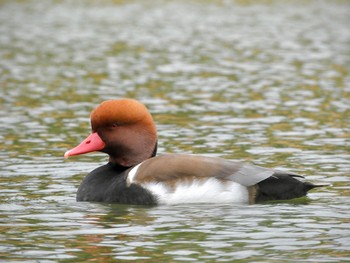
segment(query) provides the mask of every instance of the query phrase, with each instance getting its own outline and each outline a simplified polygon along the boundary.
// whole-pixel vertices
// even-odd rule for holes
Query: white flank
[[[142,186],[149,190],[158,197],[158,202],[161,204],[172,204],[195,203],[248,203],[249,199],[249,194],[247,188],[235,182],[227,182],[223,183],[214,178],[210,178],[205,181],[195,180],[190,183],[178,183],[175,189],[171,189],[162,183],[152,183],[142,184]]]

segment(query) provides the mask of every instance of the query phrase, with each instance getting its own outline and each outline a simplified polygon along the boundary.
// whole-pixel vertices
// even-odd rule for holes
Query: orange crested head
[[[140,122],[152,127],[153,125],[155,133],[155,126],[151,115],[145,106],[141,103],[133,99],[117,99],[115,100],[108,100],[103,102],[92,111],[90,116],[91,120],[91,127],[93,132],[97,131],[98,128],[104,127],[111,124],[120,125],[126,125]]]
[[[107,153],[110,158],[110,162],[126,167],[130,167],[156,155],[157,145],[157,133],[155,124],[151,115],[145,106],[141,103],[133,99],[119,99],[117,100],[108,100],[103,102],[91,112],[91,124],[92,132],[81,144],[65,153],[65,157],[87,153],[95,151],[99,151]]]

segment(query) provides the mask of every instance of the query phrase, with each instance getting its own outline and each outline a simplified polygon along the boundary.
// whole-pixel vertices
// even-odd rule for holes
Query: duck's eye
[[[120,126],[120,124],[118,123],[113,123],[112,126],[114,128]]]

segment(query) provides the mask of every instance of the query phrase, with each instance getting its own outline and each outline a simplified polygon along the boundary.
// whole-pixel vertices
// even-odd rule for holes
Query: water
[[[347,1],[241,1],[134,1],[0,1],[0,148],[0,262],[121,262],[125,261],[152,262],[194,261],[199,262],[233,261],[238,262],[350,262],[350,214],[349,210],[350,140],[350,31],[349,27],[350,5]],[[75,198],[76,189],[85,174],[107,161],[103,154],[94,154],[63,160],[63,153],[83,139],[89,132],[89,111],[102,100],[119,97],[134,97],[147,104],[157,123],[159,134],[159,152],[177,152],[203,154],[251,161],[259,165],[287,169],[304,174],[310,181],[330,185],[309,194],[309,198],[288,202],[253,205],[189,205],[146,207],[92,203],[76,203]]]

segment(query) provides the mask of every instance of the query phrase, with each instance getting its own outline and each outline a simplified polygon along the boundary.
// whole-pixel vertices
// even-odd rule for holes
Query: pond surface
[[[184,261],[207,262],[350,262],[350,3],[346,1],[239,1],[0,1],[0,212],[0,262],[120,262],[129,261],[146,262],[171,262]],[[159,130],[159,153],[174,152],[202,154],[249,161],[262,166],[288,169],[305,175],[309,181],[330,185],[311,192],[307,198],[295,201],[253,205],[189,205],[146,207],[92,203],[76,203],[75,196],[77,186],[87,173],[107,160],[103,154],[94,154],[63,160],[63,153],[81,141],[89,132],[89,113],[101,100],[131,96],[144,102],[153,114]]]

